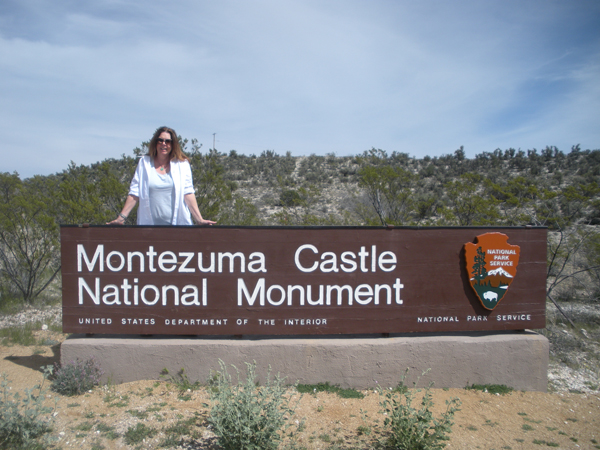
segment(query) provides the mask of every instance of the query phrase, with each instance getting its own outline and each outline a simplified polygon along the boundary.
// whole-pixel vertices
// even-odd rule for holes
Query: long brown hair
[[[164,126],[158,128],[155,132],[149,144],[149,148],[148,153],[152,158],[155,158],[157,154],[157,147],[158,139],[161,133],[166,132],[170,133],[171,139],[171,150],[170,159],[173,160],[185,161],[189,161],[189,159],[183,152],[180,146],[177,134],[174,129]]]

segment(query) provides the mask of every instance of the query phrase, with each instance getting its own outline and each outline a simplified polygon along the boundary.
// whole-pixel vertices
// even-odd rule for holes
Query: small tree
[[[509,180],[502,184],[489,183],[490,194],[498,203],[498,208],[500,212],[500,220],[507,225],[512,226],[516,226],[525,225],[533,223],[533,218],[535,210],[535,202],[544,200],[544,193],[533,180],[519,176]]]
[[[390,224],[401,225],[408,223],[410,221],[413,208],[412,191],[413,183],[416,177],[409,171],[401,167],[381,166],[377,166],[365,165],[359,171],[359,186],[363,189],[368,200],[382,225]]]
[[[486,194],[484,180],[482,176],[472,173],[467,173],[460,176],[457,180],[446,183],[445,187],[450,206],[446,210],[446,220],[460,226],[483,225],[495,224],[499,218],[496,199]]]
[[[215,150],[210,150],[208,154],[203,155],[199,153],[200,146],[194,138],[191,142],[193,147],[189,150],[194,186],[196,190],[195,194],[199,209],[203,217],[218,220],[221,210],[227,202],[232,200],[233,193],[237,188],[236,182],[224,180],[225,171],[219,160],[219,153]]]
[[[73,224],[88,223],[103,224],[112,219],[119,213],[128,190],[128,185],[120,180],[118,175],[107,162],[101,163],[93,169],[86,166],[77,166],[72,161],[67,170],[58,176],[58,183],[56,194],[52,199],[55,206],[55,216],[58,223],[65,224]]]
[[[221,211],[219,218],[219,225],[253,226],[262,225],[262,221],[259,216],[259,210],[251,201],[238,195],[235,195],[232,201],[227,202]]]
[[[53,281],[60,270],[59,253],[58,228],[54,219],[50,214],[49,207],[49,199],[41,197],[45,193],[31,189],[27,183],[23,183],[17,174],[1,173],[0,178],[0,190],[2,194],[0,200],[0,270],[4,278],[8,280],[19,292],[26,303],[32,303],[47,286]]]

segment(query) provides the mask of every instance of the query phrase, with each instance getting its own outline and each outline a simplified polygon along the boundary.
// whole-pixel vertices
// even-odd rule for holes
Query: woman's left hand
[[[209,220],[204,219],[201,214],[198,208],[197,202],[194,193],[189,193],[184,196],[184,200],[189,209],[194,221],[199,225],[211,225],[216,224],[216,222]]]

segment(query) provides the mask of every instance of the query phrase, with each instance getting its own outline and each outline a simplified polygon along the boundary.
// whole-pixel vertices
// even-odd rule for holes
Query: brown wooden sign
[[[203,335],[251,335],[338,334],[505,330],[545,327],[546,228],[404,228],[346,227],[160,227],[62,226],[61,233],[63,291],[63,331],[67,333]],[[519,248],[518,261],[509,250]]]

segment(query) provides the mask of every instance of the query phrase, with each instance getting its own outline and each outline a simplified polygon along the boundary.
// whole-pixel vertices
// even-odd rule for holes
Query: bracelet
[[[127,216],[126,216],[121,213],[117,214],[125,220],[127,220]]]

